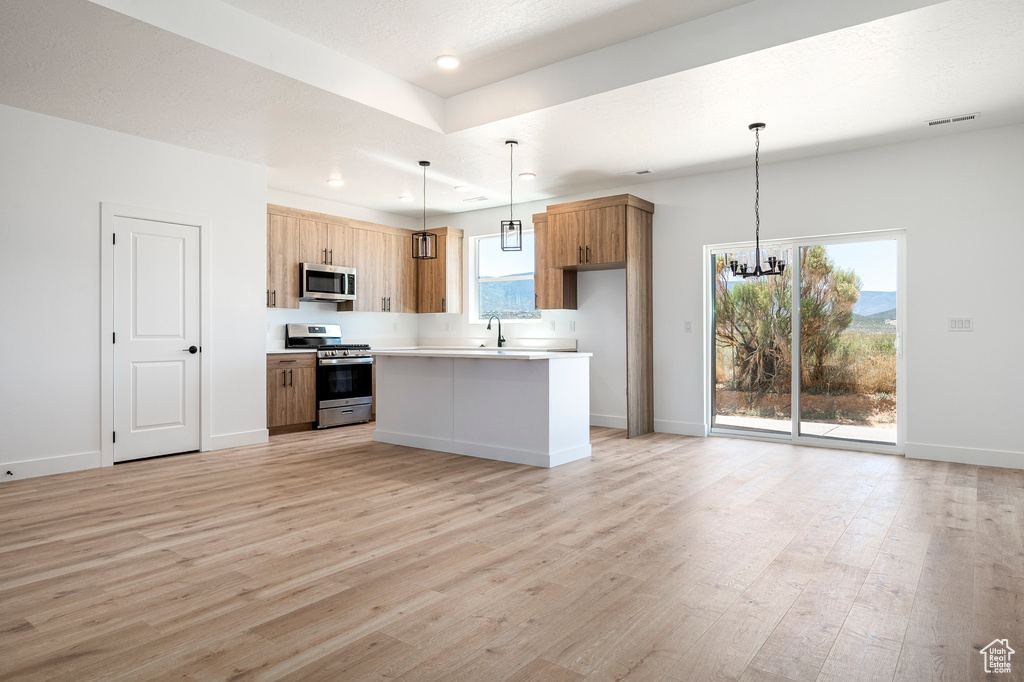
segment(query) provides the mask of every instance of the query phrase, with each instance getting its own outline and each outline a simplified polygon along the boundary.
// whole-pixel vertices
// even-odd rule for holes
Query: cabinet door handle
[[[288,370],[289,376],[289,386],[293,386],[293,370]]]
[[[586,263],[590,263],[590,249],[589,244],[586,248]]]
[[[578,248],[579,252],[578,261],[581,265],[583,262],[583,248],[584,247],[580,246]]]
[[[391,310],[391,297],[387,297],[387,311],[390,312]]]
[[[382,296],[381,303],[381,310],[382,312],[386,311],[386,299]]]
[[[282,370],[282,387],[286,387],[287,385],[287,372],[286,370]]]
[[[441,306],[442,312],[446,312],[445,307],[445,297],[442,297]]]
[[[323,249],[323,258],[322,263],[326,265],[327,263],[327,248]]]
[[[266,307],[270,307],[270,291],[268,288],[266,291]]]
[[[539,303],[538,294],[535,293],[535,309],[539,309]]]
[[[333,265],[333,249],[331,249],[330,252],[329,261],[330,259],[330,264]]]
[[[272,307],[276,307],[276,290],[273,290],[272,293],[273,298],[272,301]]]

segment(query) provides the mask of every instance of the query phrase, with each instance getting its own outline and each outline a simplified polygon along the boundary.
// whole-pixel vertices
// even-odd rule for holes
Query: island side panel
[[[437,448],[438,443],[453,440],[453,366],[454,360],[445,358],[377,356],[375,360],[377,367],[376,399],[377,403],[376,425],[374,440],[418,447]]]
[[[549,362],[549,420],[550,424],[548,450],[551,460],[549,466],[555,466],[591,456],[590,433],[590,378],[589,357],[571,357]]]
[[[514,361],[495,359],[460,359],[455,360],[455,414],[454,439],[461,454],[545,467],[550,466],[548,455],[549,408],[548,401],[548,368],[551,362],[546,360]]]

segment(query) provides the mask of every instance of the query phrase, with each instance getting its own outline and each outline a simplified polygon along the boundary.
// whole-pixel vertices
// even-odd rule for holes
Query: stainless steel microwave
[[[356,280],[357,269],[348,267],[316,264],[310,263],[300,263],[300,278],[301,286],[300,301],[312,301],[331,302],[356,300],[357,289]]]

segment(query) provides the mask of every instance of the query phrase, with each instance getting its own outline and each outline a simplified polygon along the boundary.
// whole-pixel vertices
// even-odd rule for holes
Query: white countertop
[[[379,350],[371,351],[374,356],[418,357],[431,358],[453,358],[501,360],[556,360],[587,357],[592,357],[592,353],[566,352],[551,352],[546,350],[482,348],[448,349],[411,348],[405,349]]]
[[[277,349],[268,349],[266,354],[281,354],[304,353],[314,353],[318,350],[315,348],[281,348]]]

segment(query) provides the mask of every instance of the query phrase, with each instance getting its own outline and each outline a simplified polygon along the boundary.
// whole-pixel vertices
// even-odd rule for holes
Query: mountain
[[[853,314],[865,317],[896,309],[897,299],[896,292],[866,291],[860,291],[860,298],[853,308]]]

